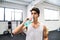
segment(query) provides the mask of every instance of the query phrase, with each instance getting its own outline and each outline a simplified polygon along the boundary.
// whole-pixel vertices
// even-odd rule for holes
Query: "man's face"
[[[33,17],[35,19],[39,17],[38,13],[36,11],[32,11],[31,14]]]

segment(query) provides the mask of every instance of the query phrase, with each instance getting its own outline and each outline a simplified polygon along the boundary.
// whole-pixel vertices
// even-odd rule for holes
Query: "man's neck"
[[[38,23],[38,20],[34,20],[33,23],[36,24]]]

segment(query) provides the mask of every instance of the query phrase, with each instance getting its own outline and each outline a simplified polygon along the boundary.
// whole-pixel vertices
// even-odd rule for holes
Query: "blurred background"
[[[40,14],[39,21],[43,23],[47,26],[49,33],[48,38],[49,36],[49,40],[60,40],[60,0],[0,0],[0,40],[25,40],[26,35],[23,33],[13,36],[12,37],[12,32],[16,27],[22,23],[25,18],[31,16],[30,10],[34,7],[36,7],[40,9]]]

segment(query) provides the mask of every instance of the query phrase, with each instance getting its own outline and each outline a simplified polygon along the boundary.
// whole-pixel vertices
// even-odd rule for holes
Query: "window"
[[[14,20],[14,9],[5,8],[5,20],[9,21]]]
[[[1,8],[0,6],[0,21],[5,21],[3,20],[8,21],[16,20],[14,21],[18,20],[16,21],[22,21],[23,17],[23,13],[22,15],[23,11],[21,10],[9,8]]]
[[[44,9],[44,19],[47,20],[59,20],[59,11],[47,9]]]
[[[4,20],[4,8],[0,8],[0,19],[1,21]]]
[[[15,9],[15,20],[21,20],[22,16],[22,10],[19,10]]]
[[[5,20],[7,21],[16,20],[14,21],[18,20],[17,21],[21,20],[22,16],[22,10],[15,9],[5,8]]]

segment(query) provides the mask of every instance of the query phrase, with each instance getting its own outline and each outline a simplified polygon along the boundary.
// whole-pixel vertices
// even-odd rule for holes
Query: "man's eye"
[[[31,14],[33,14],[32,12]]]
[[[35,12],[34,14],[36,14]]]
[[[33,14],[37,14],[35,13],[30,13]]]

